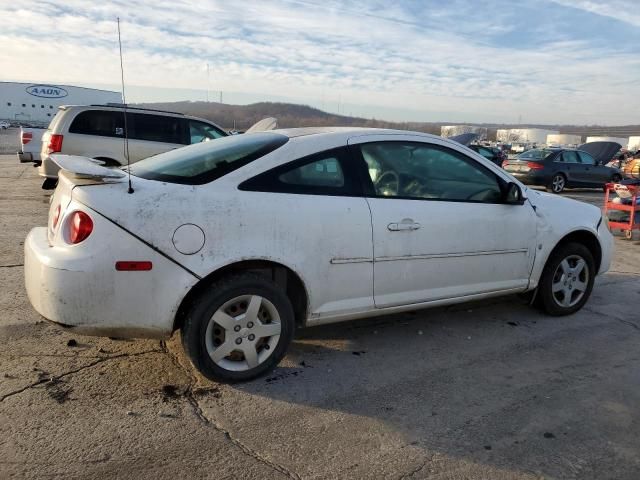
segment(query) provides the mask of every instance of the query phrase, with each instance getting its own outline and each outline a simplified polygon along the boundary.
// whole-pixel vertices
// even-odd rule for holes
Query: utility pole
[[[206,96],[206,100],[208,104],[209,102],[209,92],[210,86],[209,73],[210,75],[209,63],[207,63],[207,81]]]

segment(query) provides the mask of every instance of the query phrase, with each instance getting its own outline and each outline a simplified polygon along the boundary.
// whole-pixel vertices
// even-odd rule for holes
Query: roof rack
[[[107,103],[103,104],[92,104],[88,106],[97,107],[122,108],[124,109],[126,107],[127,110],[137,110],[153,112],[164,113],[183,116],[186,114],[182,113],[169,111],[154,109],[135,107],[130,106],[119,103]]]

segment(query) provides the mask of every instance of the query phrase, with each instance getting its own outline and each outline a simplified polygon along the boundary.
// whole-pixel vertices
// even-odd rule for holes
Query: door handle
[[[421,224],[414,221],[410,219],[405,219],[400,222],[388,224],[388,231],[410,231],[417,230],[421,228]]]

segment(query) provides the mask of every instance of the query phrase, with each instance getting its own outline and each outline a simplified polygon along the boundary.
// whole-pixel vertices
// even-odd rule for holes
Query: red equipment
[[[640,185],[627,185],[607,183],[604,208],[604,214],[609,217],[609,211],[623,211],[629,213],[629,220],[625,222],[609,220],[609,225],[611,229],[620,229],[624,231],[626,238],[630,240],[633,235],[633,230],[640,230],[640,222],[636,222],[636,215],[640,215],[640,206],[637,201],[640,197]],[[629,204],[614,202],[611,197],[611,193],[615,193],[618,198],[623,199],[630,199],[631,203]]]

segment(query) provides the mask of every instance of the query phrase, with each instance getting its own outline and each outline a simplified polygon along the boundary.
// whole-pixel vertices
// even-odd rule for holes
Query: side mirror
[[[505,203],[511,205],[523,205],[526,198],[520,186],[513,182],[509,182],[506,189],[505,196]]]

